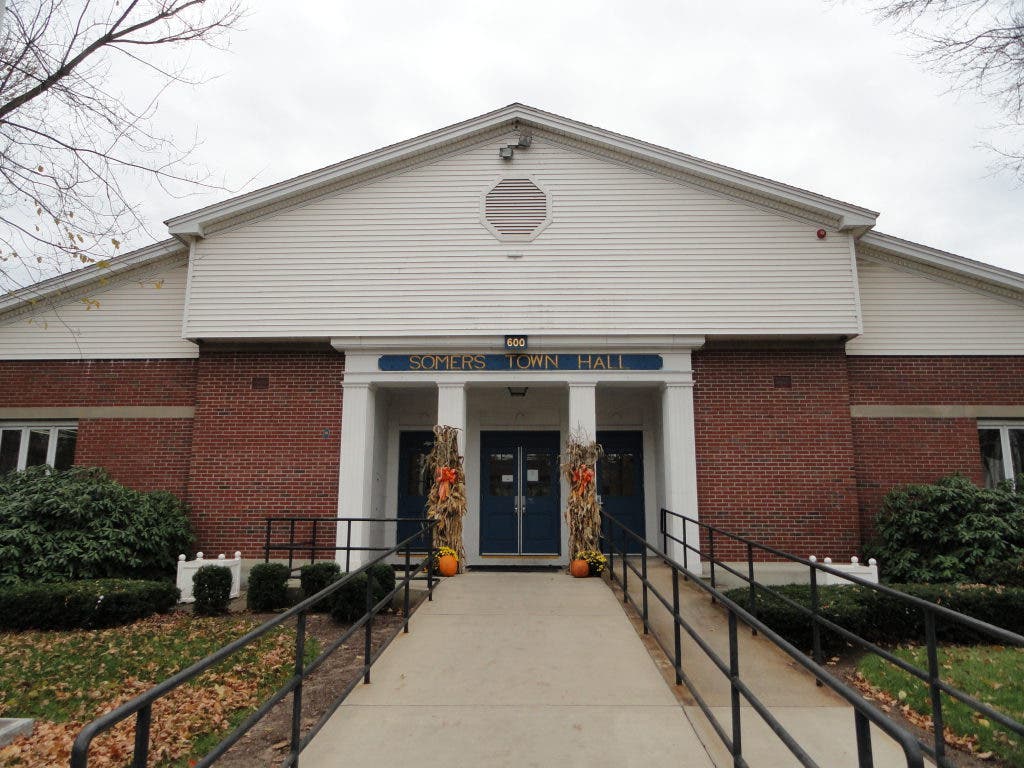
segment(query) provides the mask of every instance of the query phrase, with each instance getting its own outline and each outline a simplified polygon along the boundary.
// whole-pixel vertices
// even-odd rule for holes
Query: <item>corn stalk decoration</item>
[[[601,509],[596,492],[596,466],[603,453],[600,445],[595,441],[586,439],[586,435],[580,431],[574,431],[570,436],[562,459],[561,470],[570,488],[566,512],[569,535],[569,553],[572,560],[581,551],[599,549],[599,538],[601,523],[600,513]]]
[[[459,573],[465,572],[465,552],[463,542],[463,520],[467,507],[466,490],[463,457],[459,455],[457,440],[458,429],[452,426],[434,426],[434,444],[425,464],[433,479],[427,503],[427,517],[437,521],[434,530],[434,547],[448,546],[457,552]]]

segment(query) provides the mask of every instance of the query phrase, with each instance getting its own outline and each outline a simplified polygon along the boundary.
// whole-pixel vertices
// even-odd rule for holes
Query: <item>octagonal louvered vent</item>
[[[484,215],[485,220],[495,234],[504,239],[529,239],[538,233],[548,221],[548,201],[546,193],[528,178],[506,178],[497,183],[485,196]]]

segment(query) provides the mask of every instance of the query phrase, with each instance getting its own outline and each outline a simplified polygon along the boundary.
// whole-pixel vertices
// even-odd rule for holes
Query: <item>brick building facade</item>
[[[332,518],[407,518],[423,514],[422,456],[435,423],[459,427],[469,499],[466,534],[469,565],[562,564],[568,557],[558,456],[571,432],[596,437],[610,454],[596,469],[605,508],[654,541],[662,506],[796,553],[846,557],[858,553],[889,488],[960,472],[980,484],[1012,479],[1024,457],[1024,276],[874,232],[873,211],[727,169],[518,105],[172,220],[169,240],[0,299],[0,471],[37,464],[101,466],[130,487],[167,490],[188,501],[199,549],[259,555],[270,516],[328,519],[326,537],[368,548],[396,540],[396,523],[336,526]],[[525,354],[506,354],[505,335],[521,338]],[[500,210],[490,207],[495,189],[511,195]],[[721,544],[720,556],[744,555]]]

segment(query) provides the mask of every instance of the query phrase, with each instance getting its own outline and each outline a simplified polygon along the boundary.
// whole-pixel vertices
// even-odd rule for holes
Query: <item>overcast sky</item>
[[[990,129],[999,116],[977,98],[947,94],[949,81],[926,71],[911,55],[914,43],[872,19],[865,3],[834,4],[815,0],[735,2],[494,2],[437,0],[429,3],[319,2],[268,3],[250,0],[250,15],[231,36],[227,52],[194,52],[193,66],[218,78],[196,89],[180,88],[162,98],[156,125],[186,141],[196,134],[204,141],[195,158],[235,189],[252,189],[456,122],[516,101],[880,211],[878,230],[1008,268],[1024,271],[1021,227],[1024,193],[1010,173],[993,173],[994,156],[980,144],[997,138]],[[156,237],[166,236],[160,221],[227,196],[224,192],[175,200],[153,188],[140,190]]]

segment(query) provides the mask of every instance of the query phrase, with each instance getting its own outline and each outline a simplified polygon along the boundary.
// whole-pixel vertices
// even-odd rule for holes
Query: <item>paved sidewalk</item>
[[[857,768],[857,759],[853,708],[830,689],[816,686],[814,678],[786,654],[761,636],[754,637],[741,623],[738,634],[740,674],[742,678],[772,713],[820,765],[830,768]],[[727,731],[731,732],[730,687],[726,678],[684,631],[682,647],[683,667]],[[680,579],[680,612],[700,633],[702,638],[727,662],[729,657],[727,615],[721,607],[712,604],[707,593]],[[747,705],[741,715],[744,755],[753,768],[788,768],[799,763],[759,716]],[[716,767],[732,766],[731,758],[699,708],[695,703],[684,708],[713,757]],[[872,746],[876,768],[897,768],[906,765],[902,750],[884,733],[872,726]],[[652,626],[671,648],[673,642],[671,614],[651,595],[649,613]],[[651,560],[649,576],[663,595],[672,599],[671,569]],[[639,580],[633,580],[629,590],[639,603]]]
[[[573,579],[561,573],[476,572],[442,581],[432,603],[425,603],[412,618],[410,634],[398,637],[373,668],[371,686],[359,686],[304,752],[300,763],[306,768],[349,765],[486,766],[677,766],[713,768],[705,748],[609,588],[599,579]]]

